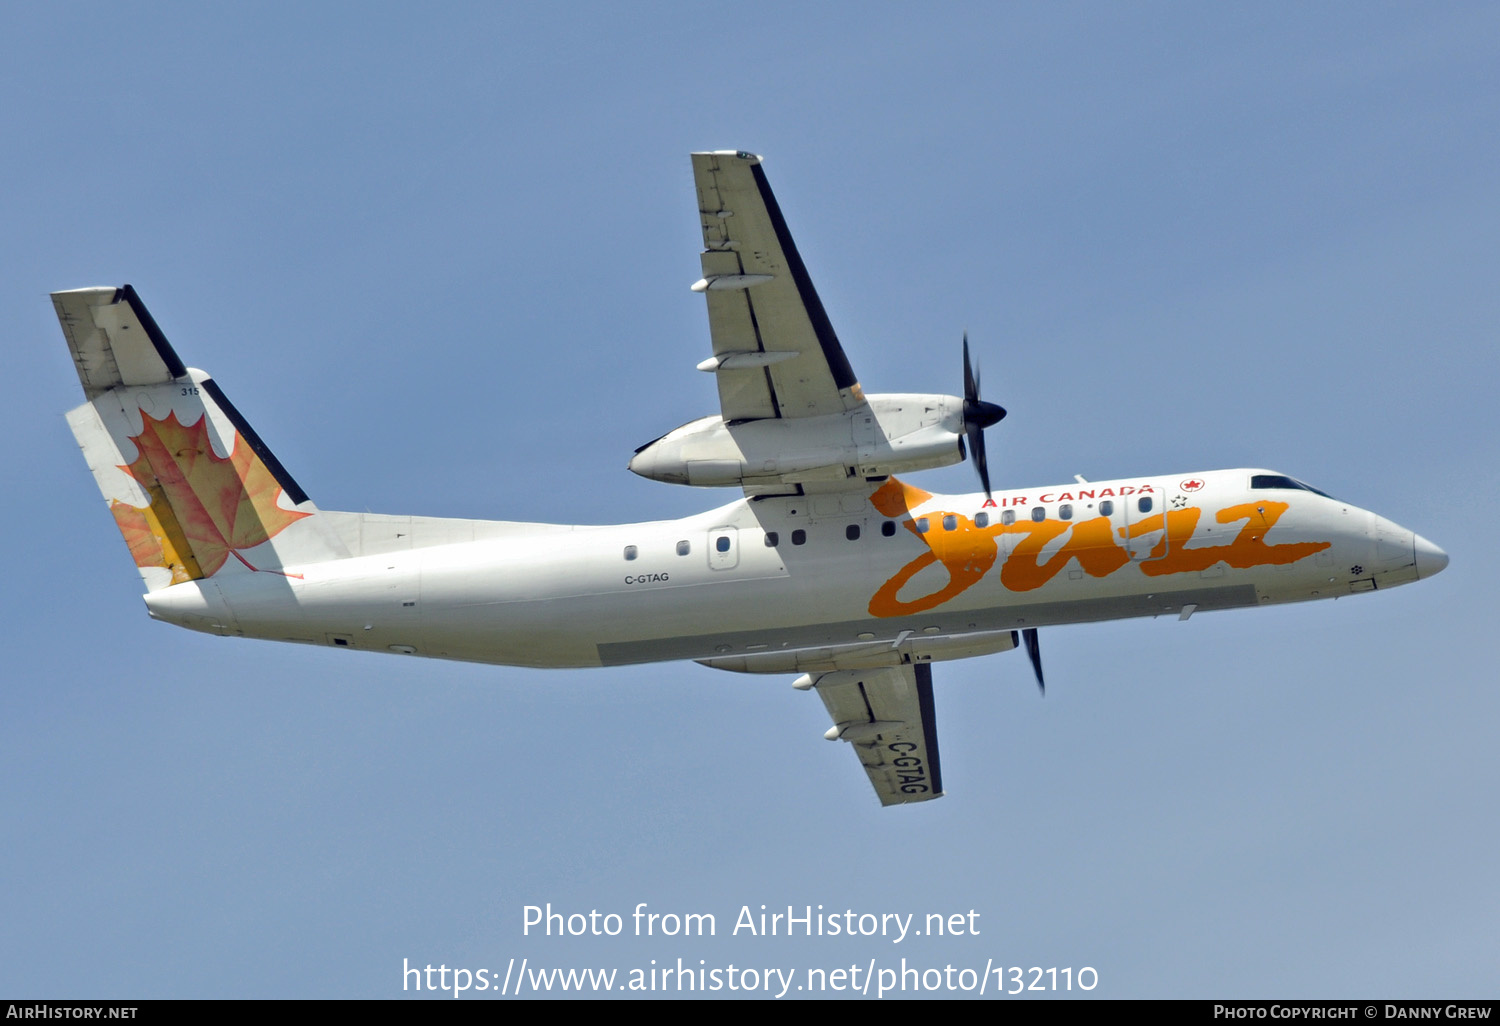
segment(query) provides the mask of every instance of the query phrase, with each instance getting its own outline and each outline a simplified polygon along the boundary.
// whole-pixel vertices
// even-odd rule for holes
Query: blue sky
[[[0,38],[0,266],[16,376],[4,419],[11,586],[3,619],[10,658],[0,691],[0,995],[401,997],[401,961],[502,971],[512,957],[552,966],[742,965],[1094,966],[1106,997],[1493,996],[1496,964],[1494,596],[1482,575],[1494,560],[1500,252],[1500,11],[1492,5],[1151,5],[1130,5],[343,5],[61,5],[7,12]],[[46,293],[133,282],[186,362],[209,370],[323,508],[591,523],[684,516],[731,496],[646,482],[623,469],[633,447],[716,407],[711,380],[691,368],[709,352],[688,152],[716,147],[758,151],[854,368],[869,391],[957,392],[967,328],[991,397],[1012,414],[988,436],[992,475],[1007,487],[1256,464],[1289,472],[1430,537],[1453,556],[1442,577],[1395,591],[1297,607],[1045,630],[1046,700],[1016,654],[939,665],[935,673],[947,798],[913,809],[882,810],[815,699],[786,684],[677,664],[564,673],[422,662],[204,637],[148,621],[131,564],[62,419],[82,398]],[[918,914],[978,910],[980,936],[906,941],[728,936],[741,905]],[[522,937],[523,905],[715,913],[714,939]],[[917,476],[929,490],[972,490],[971,467]]]

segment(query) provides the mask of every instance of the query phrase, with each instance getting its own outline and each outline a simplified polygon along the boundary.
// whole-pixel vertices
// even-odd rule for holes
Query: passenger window
[[[929,521],[927,517],[917,518],[915,522],[919,533],[927,533],[929,529]]]
[[[1100,514],[1107,517],[1112,515],[1113,511],[1113,504],[1112,500],[1104,500],[1099,503],[1099,510]]]
[[[806,532],[802,529],[797,529],[792,532],[792,543],[799,546],[805,543],[806,539]]]
[[[942,519],[942,523],[944,531],[952,531],[956,529],[956,516],[952,514],[946,514]]]
[[[687,556],[690,552],[690,542],[686,540],[680,540],[676,546],[676,553],[680,556]]]
[[[1038,506],[1032,509],[1031,512],[1031,519],[1035,522],[1043,522],[1046,518],[1046,514],[1045,507]]]
[[[770,531],[765,533],[765,545],[768,547],[775,547],[778,545],[779,539],[778,533],[774,531]]]
[[[887,520],[882,523],[881,532],[884,537],[893,537],[896,533],[896,522]]]
[[[730,538],[727,536],[719,536],[715,541],[715,547],[718,552],[723,553],[728,552],[731,546]]]
[[[983,528],[988,526],[989,522],[989,515],[987,511],[980,511],[975,515],[974,520],[976,527]]]
[[[1071,504],[1065,504],[1059,506],[1059,517],[1063,520],[1071,520],[1073,515],[1073,508]]]
[[[1001,518],[1001,524],[1007,526],[1015,524],[1015,511],[1010,509],[1002,511]]]
[[[1153,504],[1152,498],[1148,496],[1143,496],[1138,501],[1138,510],[1142,513],[1148,513],[1151,511]]]
[[[636,545],[628,545],[624,547],[624,559],[628,561],[637,559],[638,549]]]
[[[846,539],[852,541],[857,540],[860,536],[860,526],[857,524],[851,524],[846,527]]]

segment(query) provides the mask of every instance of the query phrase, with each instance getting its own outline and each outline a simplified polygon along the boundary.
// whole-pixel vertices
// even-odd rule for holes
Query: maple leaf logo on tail
[[[269,569],[252,566],[240,552],[265,542],[310,513],[282,508],[277,503],[283,487],[237,430],[229,457],[218,456],[213,450],[205,415],[190,425],[180,424],[174,411],[161,421],[142,411],[143,430],[131,439],[139,450],[135,460],[121,468],[145,488],[152,501],[144,508],[113,500],[110,507],[138,566],[164,567],[172,571],[173,584],[214,575],[232,556],[251,570]]]

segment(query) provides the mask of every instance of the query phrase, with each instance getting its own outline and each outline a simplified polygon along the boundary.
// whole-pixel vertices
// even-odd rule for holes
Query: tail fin
[[[318,510],[207,374],[184,366],[130,285],[53,293],[52,298],[88,400],[68,414],[68,421],[149,591],[226,572],[275,572],[295,577],[295,566],[348,555],[337,535],[317,518]]]

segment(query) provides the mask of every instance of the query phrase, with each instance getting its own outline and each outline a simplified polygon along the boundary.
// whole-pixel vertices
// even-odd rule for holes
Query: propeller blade
[[[1021,633],[1027,653],[1032,665],[1041,694],[1045,698],[1045,685],[1041,661],[1037,628],[1024,628]]]
[[[964,395],[966,402],[977,401],[979,394],[979,382],[972,370],[966,329],[963,333],[963,339]]]
[[[980,477],[981,483],[987,499],[992,499],[991,488],[987,464],[987,456],[982,428],[976,424],[966,420],[965,425],[965,431],[970,453]]]
[[[966,331],[963,336],[964,403],[963,407],[964,429],[970,455],[973,459],[987,498],[992,496],[983,431],[1005,417],[1007,411],[998,405],[983,401],[980,397],[980,380],[972,365]]]

